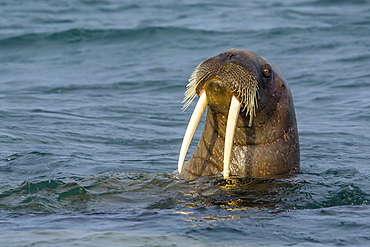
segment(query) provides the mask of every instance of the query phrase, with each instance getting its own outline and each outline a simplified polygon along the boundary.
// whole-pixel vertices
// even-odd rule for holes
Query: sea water
[[[316,246],[344,245],[359,246],[370,245],[370,4],[368,0],[340,1],[205,1],[159,1],[77,0],[71,1],[34,0],[30,1],[1,1],[0,9],[0,246],[277,246],[281,245]],[[226,181],[219,177],[208,177],[191,180],[179,180],[174,177],[180,145],[191,111],[181,112],[183,95],[187,81],[195,67],[202,61],[230,48],[251,50],[276,64],[287,77],[295,102],[301,149],[301,173],[288,178],[271,180],[235,179]],[[201,129],[197,131],[187,158],[194,151]]]

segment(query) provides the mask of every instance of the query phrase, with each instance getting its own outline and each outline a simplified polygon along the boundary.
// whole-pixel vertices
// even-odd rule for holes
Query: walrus
[[[211,176],[223,173],[224,178],[235,177],[245,177],[266,178],[297,173],[300,168],[300,153],[298,133],[294,105],[291,92],[287,81],[282,73],[274,64],[254,53],[246,50],[230,49],[204,61],[198,65],[190,77],[185,94],[183,111],[185,110],[195,98],[199,97],[185,133],[180,151],[177,171],[180,178],[190,179],[202,176]],[[206,108],[208,108],[204,128],[198,144],[191,158],[184,164],[185,156],[198,124]]]

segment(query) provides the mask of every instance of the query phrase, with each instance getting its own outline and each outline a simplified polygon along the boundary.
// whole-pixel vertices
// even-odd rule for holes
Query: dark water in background
[[[157,246],[221,245],[225,246],[286,245],[324,246],[333,245],[370,245],[370,239],[370,26],[370,1],[181,1],[33,1],[1,1],[0,9],[0,246]],[[301,144],[301,173],[289,179],[261,181],[247,179],[224,181],[219,178],[203,178],[187,181],[173,179],[171,173],[176,168],[180,144],[191,110],[181,114],[183,92],[192,70],[203,60],[232,47],[251,50],[275,63],[288,78],[295,101]],[[197,138],[193,143],[190,153],[194,150]]]

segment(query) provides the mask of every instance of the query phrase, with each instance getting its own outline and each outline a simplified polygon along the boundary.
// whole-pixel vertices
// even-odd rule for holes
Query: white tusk
[[[196,105],[186,130],[181,147],[179,156],[178,165],[178,172],[181,173],[183,164],[190,144],[193,137],[196,129],[208,103],[206,95],[206,94],[205,90],[201,95]]]
[[[234,95],[231,100],[231,102],[228,117],[226,128],[225,140],[224,157],[224,163],[223,174],[225,179],[229,178],[230,172],[230,163],[231,151],[233,144],[235,132],[235,130],[238,118],[240,109],[240,103],[236,98]]]

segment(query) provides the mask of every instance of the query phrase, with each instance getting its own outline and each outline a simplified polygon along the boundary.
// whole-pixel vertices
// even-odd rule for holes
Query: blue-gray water
[[[0,246],[226,246],[284,245],[313,246],[348,245],[370,246],[370,2],[365,0],[283,1],[120,1],[116,0],[34,1],[1,1],[0,6]],[[289,81],[295,102],[301,145],[301,173],[288,179],[261,181],[246,179],[224,181],[219,178],[202,178],[194,180],[175,180],[172,175],[177,166],[179,147],[191,110],[181,113],[183,94],[187,80],[198,63],[229,48],[235,48],[251,50],[273,62],[281,69]],[[197,140],[193,142],[190,153],[194,150]]]

